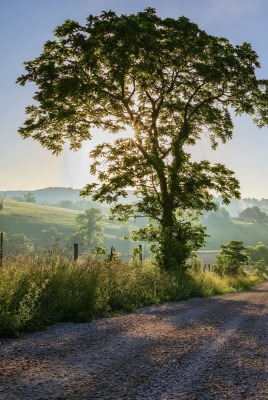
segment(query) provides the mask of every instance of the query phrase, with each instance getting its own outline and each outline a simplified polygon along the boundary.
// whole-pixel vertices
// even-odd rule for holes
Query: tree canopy
[[[103,218],[102,213],[99,209],[95,208],[89,208],[83,212],[78,214],[76,218],[76,231],[73,238],[76,239],[82,240],[83,243],[91,248],[91,249],[95,246],[102,244],[104,227],[103,226]]]
[[[134,188],[138,198],[137,204],[115,204],[113,214],[123,221],[130,216],[149,216],[153,222],[149,227],[140,231],[140,238],[157,242],[159,259],[164,268],[176,268],[182,265],[190,254],[204,243],[205,229],[191,221],[201,210],[212,210],[217,208],[213,200],[213,191],[220,193],[225,204],[232,197],[239,197],[239,184],[233,172],[220,163],[212,165],[206,160],[196,162],[192,160],[189,148],[206,135],[210,138],[212,149],[232,138],[233,126],[231,110],[237,115],[246,113],[252,116],[256,124],[261,127],[267,123],[267,80],[257,80],[255,70],[260,67],[257,54],[253,51],[250,44],[232,45],[227,39],[209,35],[185,17],[160,19],[153,8],[147,8],[141,13],[117,16],[113,11],[104,12],[99,16],[89,16],[84,26],[70,19],[55,29],[55,40],[46,42],[41,55],[34,60],[25,63],[26,74],[16,80],[22,85],[32,81],[37,87],[34,97],[35,103],[25,109],[29,116],[19,131],[23,138],[32,137],[54,153],[58,154],[67,140],[71,149],[78,149],[84,140],[91,139],[92,128],[96,127],[115,135],[113,144],[103,142],[91,151],[90,156],[93,160],[89,171],[96,176],[97,183],[87,185],[81,194],[92,194],[94,201],[116,202],[120,196],[126,197],[128,188]],[[125,138],[115,136],[125,129],[127,134]],[[131,127],[133,135],[126,137]]]
[[[217,256],[217,262],[213,270],[221,275],[226,275],[235,276],[240,274],[244,274],[243,265],[247,264],[249,259],[249,254],[248,256],[247,250],[242,241],[238,240],[231,240],[225,245],[221,245],[221,252]]]

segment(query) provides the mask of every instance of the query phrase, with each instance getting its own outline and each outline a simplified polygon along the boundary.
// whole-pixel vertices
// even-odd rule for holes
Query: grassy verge
[[[133,310],[146,305],[158,304],[165,301],[175,301],[197,296],[209,296],[224,293],[244,290],[259,282],[259,278],[252,276],[237,279],[221,278],[211,272],[192,271],[183,276],[161,272],[154,263],[149,262],[142,265],[116,261],[111,262],[98,260],[90,257],[82,261],[74,262],[55,254],[45,254],[41,256],[25,256],[6,259],[0,271],[0,337],[18,337],[21,333],[36,331],[54,323],[67,321],[84,322],[89,321],[94,318],[112,315],[118,313]]]

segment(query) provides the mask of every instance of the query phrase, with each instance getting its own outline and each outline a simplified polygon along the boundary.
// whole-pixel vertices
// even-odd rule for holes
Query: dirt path
[[[118,318],[104,319],[85,324],[65,324],[57,325],[44,332],[28,335],[18,340],[2,340],[0,346],[0,400],[43,400],[59,399],[116,400],[131,399],[135,400],[208,399],[234,399],[268,399],[268,281],[245,293],[220,296],[204,299],[197,298],[176,303],[167,303],[161,306],[144,308],[136,312]]]

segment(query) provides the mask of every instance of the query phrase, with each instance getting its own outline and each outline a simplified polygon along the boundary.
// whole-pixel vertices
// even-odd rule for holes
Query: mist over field
[[[131,231],[147,224],[148,220],[143,218],[129,221],[128,223],[117,223],[109,220],[109,206],[101,203],[94,203],[90,197],[82,198],[79,194],[81,190],[70,188],[55,188],[51,187],[38,190],[28,191],[8,191],[0,193],[4,197],[4,207],[0,214],[0,231],[4,232],[9,239],[6,243],[5,252],[26,252],[34,246],[45,248],[58,241],[60,247],[68,249],[68,255],[72,256],[72,242],[71,237],[75,229],[75,222],[77,215],[89,208],[99,208],[104,216],[104,235],[101,244],[106,248],[108,254],[112,245],[123,259],[131,259],[133,250],[141,243],[144,248],[144,257],[151,257],[148,243],[138,242],[123,238],[129,236]],[[248,208],[258,207],[262,213],[268,214],[267,199],[250,199],[232,200],[228,206],[222,206],[220,197],[215,200],[219,206],[219,212],[204,212],[201,222],[207,229],[206,245],[198,251],[198,255],[204,264],[213,264],[216,260],[216,255],[219,251],[221,244],[226,243],[231,240],[238,239],[242,240],[246,246],[253,246],[261,242],[268,245],[268,225],[264,219],[257,221],[239,219],[239,214]],[[123,201],[135,202],[135,195],[129,190],[128,198]],[[92,250],[85,245],[81,245],[79,250],[82,253]],[[28,194],[32,195],[32,202],[27,200]],[[18,246],[11,242],[19,241]],[[19,239],[17,235],[25,235]]]

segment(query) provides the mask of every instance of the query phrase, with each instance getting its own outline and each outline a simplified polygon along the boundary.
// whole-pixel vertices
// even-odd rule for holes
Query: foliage
[[[253,262],[257,262],[261,260],[263,260],[268,266],[268,246],[263,244],[264,243],[258,243],[258,245],[256,246],[247,246],[246,248],[248,255],[249,253],[250,261]]]
[[[6,258],[0,271],[0,337],[18,336],[21,332],[37,331],[53,323],[68,321],[85,322],[97,317],[110,316],[116,313],[133,310],[142,306],[158,304],[164,301],[172,301],[190,298],[196,296],[208,296],[216,294],[238,291],[257,283],[256,277],[222,278],[210,272],[203,273],[198,269],[189,269],[185,275],[178,273],[165,273],[153,262],[139,263],[126,263],[119,260],[111,262],[91,256],[85,259],[74,262],[67,259],[56,253],[47,251],[37,256],[32,255]]]
[[[17,234],[8,235],[3,239],[6,243],[8,249],[8,253],[19,254],[26,254],[31,251],[32,251],[34,247],[32,241],[25,235],[21,233],[17,233]]]
[[[217,256],[217,262],[213,269],[217,274],[223,275],[232,276],[243,275],[244,271],[242,266],[248,263],[249,258],[245,248],[242,241],[237,240],[233,240],[225,245],[221,245],[222,250]]]
[[[134,204],[116,205],[113,210],[114,216],[122,220],[132,216],[148,216],[154,223],[140,233],[148,240],[152,236],[158,243],[159,263],[166,269],[176,269],[184,266],[186,259],[204,240],[204,228],[185,222],[181,217],[186,210],[197,214],[203,210],[213,210],[217,208],[213,200],[212,191],[219,192],[225,205],[231,197],[239,197],[239,184],[233,173],[222,164],[211,165],[208,160],[192,161],[189,148],[206,135],[210,137],[212,150],[221,142],[226,143],[232,136],[233,125],[230,110],[239,115],[246,113],[255,117],[254,122],[261,127],[267,123],[267,81],[256,79],[255,70],[260,67],[257,55],[248,43],[234,46],[226,39],[209,35],[185,17],[160,19],[152,8],[136,14],[118,16],[112,11],[104,12],[99,16],[89,16],[85,25],[69,20],[55,29],[56,40],[46,42],[42,54],[34,60],[25,63],[26,73],[16,81],[22,85],[32,81],[38,86],[34,98],[36,104],[25,108],[29,117],[19,131],[23,138],[32,137],[56,154],[63,150],[64,141],[69,141],[71,150],[79,148],[83,141],[91,138],[91,129],[96,127],[114,134],[121,132],[121,136],[112,143],[102,143],[89,153],[93,161],[90,169],[100,183],[87,185],[83,191],[84,195],[92,194],[93,200],[112,203],[127,195],[127,188],[134,187],[140,200]],[[129,137],[130,128],[134,133]]]
[[[75,202],[70,200],[61,200],[56,206],[63,208],[79,210],[84,211],[89,208],[94,206],[94,204],[92,201],[86,200],[80,200]]]
[[[58,231],[56,226],[52,225],[47,228],[49,229],[46,229],[42,230],[42,231],[45,236],[46,241],[48,239],[49,239],[53,241],[57,238],[58,234],[59,236],[60,234]]]
[[[5,209],[0,214],[0,223],[1,231],[5,231],[7,236],[4,240],[4,254],[9,254],[13,247],[8,245],[7,238],[11,235],[21,233],[31,240],[35,247],[42,251],[60,239],[60,245],[64,252],[69,254],[73,254],[73,249],[69,245],[73,243],[70,238],[73,234],[75,229],[76,218],[78,214],[77,211],[61,208],[57,208],[52,206],[42,205],[25,202],[19,202],[9,198],[5,198]],[[108,248],[113,245],[119,253],[124,253],[125,258],[130,257],[130,248],[134,246],[133,242],[129,241],[123,240],[122,236],[128,233],[126,226],[121,223],[111,222],[105,217],[103,221],[104,227],[104,232],[103,245]],[[77,243],[80,243],[80,238]]]
[[[5,193],[4,195],[0,195],[0,211],[2,211],[4,207],[4,203]]]
[[[30,193],[24,194],[23,199],[25,201],[31,203],[36,203],[36,198],[34,194],[29,192]]]
[[[254,206],[251,208],[258,216],[260,221],[261,220],[263,222],[264,222],[267,216],[266,213],[262,212],[258,206]]]
[[[229,218],[230,216],[229,212],[227,212],[229,211],[225,209],[227,208],[221,207],[219,210],[219,215],[224,218]]]
[[[167,228],[161,231],[158,225],[154,225],[150,224],[146,227],[133,232],[132,233],[133,240],[141,240],[148,241],[155,244],[150,248],[155,255],[159,265],[164,266],[168,259],[168,269],[172,270],[176,270],[178,266],[185,266],[180,270],[185,270],[186,266],[185,261],[189,258],[194,255],[197,250],[204,245],[206,236],[204,227],[192,223],[197,220],[193,218],[187,212],[187,219],[184,214],[179,217],[173,225],[172,236]]]
[[[246,250],[249,255],[249,262],[253,267],[256,273],[267,277],[268,273],[268,246],[263,244],[264,243],[258,243],[258,245],[254,247],[255,246],[248,246],[247,245]]]
[[[75,208],[74,206],[74,202],[69,200],[63,200],[59,202],[58,205],[59,207],[64,208],[71,209]]]
[[[102,212],[96,208],[90,208],[83,212],[84,213],[79,213],[76,218],[76,231],[74,234],[73,239],[80,240],[85,244],[91,248],[98,245],[102,243],[103,239],[104,227],[102,222],[103,220]]]

